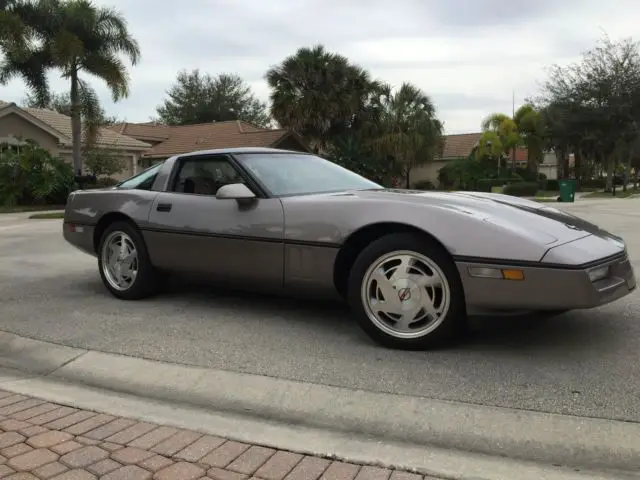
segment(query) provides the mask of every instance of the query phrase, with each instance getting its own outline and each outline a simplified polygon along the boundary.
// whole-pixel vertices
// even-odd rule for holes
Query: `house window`
[[[10,143],[11,142],[0,142],[0,155],[9,154],[19,154],[20,152],[20,146],[21,145],[16,142],[15,141]]]

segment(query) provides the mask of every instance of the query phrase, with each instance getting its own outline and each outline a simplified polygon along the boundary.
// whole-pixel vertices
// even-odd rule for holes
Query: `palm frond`
[[[126,67],[122,61],[117,56],[103,52],[89,52],[83,60],[82,66],[85,71],[105,81],[111,92],[113,100],[117,101],[129,95],[129,75]]]
[[[46,50],[31,50],[29,54],[25,55],[23,51],[17,52],[10,49],[6,49],[3,61],[0,64],[0,84],[5,84],[12,79],[17,77],[22,79],[25,83],[28,89],[33,95],[41,106],[48,104],[50,97],[47,75],[47,71],[52,65],[52,61]]]

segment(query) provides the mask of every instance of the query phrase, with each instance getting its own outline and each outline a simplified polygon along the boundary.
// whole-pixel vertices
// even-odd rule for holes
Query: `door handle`
[[[172,207],[172,204],[168,203],[159,203],[156,208],[157,211],[160,212],[170,212]]]

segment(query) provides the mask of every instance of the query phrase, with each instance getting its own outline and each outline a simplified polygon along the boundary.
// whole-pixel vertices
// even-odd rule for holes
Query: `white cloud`
[[[237,72],[249,82],[258,96],[266,100],[269,92],[263,77],[266,70],[300,47],[322,43],[371,71],[372,75],[395,85],[409,80],[432,96],[449,133],[477,131],[483,117],[494,111],[510,112],[513,89],[517,104],[536,92],[549,64],[573,62],[600,37],[604,29],[613,39],[634,35],[640,15],[640,2],[628,0],[569,0],[555,6],[548,0],[524,4],[505,0],[453,0],[446,2],[434,0],[396,0],[391,3],[378,0],[354,0],[342,3],[335,0],[260,0],[241,2],[233,0],[195,0],[160,4],[151,0],[98,0],[99,4],[115,6],[127,17],[131,30],[140,42],[143,55],[142,62],[131,70],[131,97],[114,105],[106,88],[100,81],[93,81],[108,112],[131,121],[146,121],[153,115],[179,70],[197,68],[210,73]],[[22,82],[14,81],[0,88],[0,99],[19,102],[26,96]],[[59,91],[68,89],[67,83],[52,73],[52,87]]]

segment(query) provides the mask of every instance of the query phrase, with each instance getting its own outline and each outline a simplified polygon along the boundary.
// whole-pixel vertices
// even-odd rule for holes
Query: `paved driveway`
[[[453,349],[427,352],[402,352],[385,350],[371,343],[350,320],[343,306],[314,304],[212,291],[201,286],[178,286],[165,295],[147,301],[122,303],[108,295],[100,283],[95,260],[76,251],[61,240],[59,220],[26,220],[26,216],[0,216],[0,270],[1,328],[10,332],[75,346],[162,360],[347,387],[579,415],[640,421],[640,294],[634,294],[614,304],[587,312],[572,312],[545,322],[534,319],[484,319],[466,344]],[[640,200],[586,200],[564,207],[626,237],[636,270],[640,270]]]

